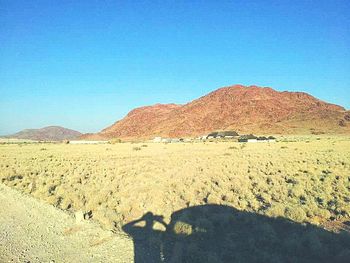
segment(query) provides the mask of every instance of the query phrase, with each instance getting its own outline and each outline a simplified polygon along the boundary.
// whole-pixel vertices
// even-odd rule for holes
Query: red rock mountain
[[[154,136],[183,137],[202,135],[215,130],[234,130],[240,133],[273,134],[345,133],[350,133],[350,112],[340,106],[324,102],[304,92],[278,92],[271,88],[252,86],[247,87],[240,85],[236,85],[219,89],[184,105],[168,104],[158,104],[134,109],[125,117],[99,133],[86,135],[82,137],[89,138],[150,138]]]

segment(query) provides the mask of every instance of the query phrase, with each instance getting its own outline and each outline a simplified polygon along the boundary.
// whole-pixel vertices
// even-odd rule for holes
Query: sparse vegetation
[[[336,231],[340,223],[350,221],[350,139],[346,137],[335,137],[309,136],[305,138],[286,138],[284,142],[271,144],[222,142],[217,143],[171,144],[152,144],[137,146],[127,143],[116,145],[83,145],[45,144],[45,151],[42,144],[29,144],[21,148],[16,144],[0,145],[0,182],[32,195],[64,210],[73,211],[91,211],[92,218],[108,229],[118,228],[150,211],[163,215],[165,221],[169,223],[171,214],[175,211],[188,207],[209,204],[225,205],[241,211],[263,215],[272,218],[282,218],[301,224],[307,223]],[[188,225],[179,223],[173,230],[186,236],[196,233],[202,229],[216,229],[215,223],[202,218],[196,229]],[[274,235],[267,225],[262,231],[268,235]],[[197,244],[193,244],[190,249],[198,253]],[[317,246],[317,242],[313,242],[311,246]]]
[[[141,147],[133,147],[133,149],[132,147],[133,151],[140,151],[141,149]]]
[[[115,139],[112,139],[108,142],[111,144],[123,143],[122,142],[122,140],[118,138],[113,138]]]

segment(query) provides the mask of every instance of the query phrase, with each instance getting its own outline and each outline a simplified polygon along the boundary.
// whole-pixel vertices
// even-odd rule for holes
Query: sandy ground
[[[96,224],[87,221],[79,222],[72,216],[51,206],[37,200],[27,195],[24,195],[1,184],[0,185],[0,201],[1,205],[0,214],[0,262],[133,262],[133,241],[126,236],[103,230]]]

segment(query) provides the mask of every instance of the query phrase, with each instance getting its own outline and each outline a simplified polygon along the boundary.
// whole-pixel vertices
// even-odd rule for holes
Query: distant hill
[[[26,129],[19,132],[11,135],[3,136],[3,138],[30,139],[28,140],[50,141],[57,141],[75,139],[82,135],[80,132],[58,126],[49,126],[44,128],[36,129]]]
[[[271,88],[265,87],[235,85],[228,87],[221,88],[184,105],[168,104],[159,104],[138,108],[131,111],[126,117],[107,128],[96,134],[89,134],[81,137],[86,139],[93,138],[150,138],[154,136],[183,137],[200,135],[217,130],[234,130],[240,133],[272,134],[299,134],[350,133],[350,112],[339,106],[322,101],[304,92],[279,92]]]

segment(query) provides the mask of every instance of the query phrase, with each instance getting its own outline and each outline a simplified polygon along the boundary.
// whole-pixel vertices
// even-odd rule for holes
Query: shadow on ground
[[[350,234],[346,231],[336,234],[308,224],[302,225],[283,218],[271,218],[253,213],[239,211],[231,207],[219,205],[203,205],[188,208],[174,212],[171,217],[171,221],[167,226],[163,221],[163,217],[154,215],[149,212],[139,219],[128,223],[123,226],[123,230],[134,239],[135,263],[180,262],[202,263],[235,262],[340,262],[350,262]],[[164,225],[166,231],[154,230],[155,222]],[[143,226],[138,225],[143,222]]]

